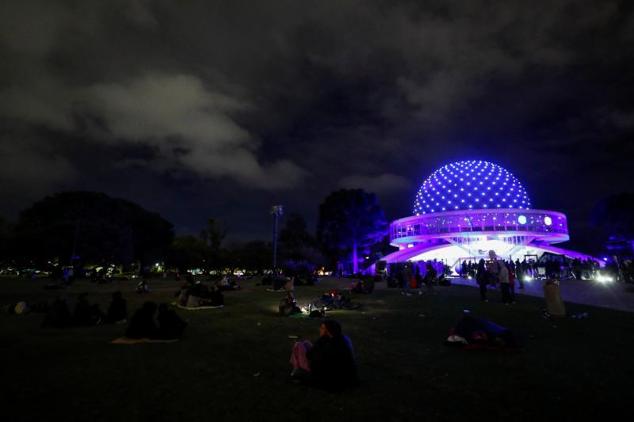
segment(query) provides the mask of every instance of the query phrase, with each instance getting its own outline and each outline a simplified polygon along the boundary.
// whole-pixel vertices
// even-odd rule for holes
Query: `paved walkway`
[[[586,281],[568,280],[561,282],[560,286],[562,299],[566,302],[609,308],[630,312],[634,312],[634,285],[630,284],[620,283],[601,284],[593,281]],[[543,282],[538,280],[524,283],[525,288],[519,291],[516,284],[516,294],[524,294],[539,297],[543,297]],[[453,284],[464,285],[474,287],[478,287],[473,279],[469,280],[460,278],[451,279]]]

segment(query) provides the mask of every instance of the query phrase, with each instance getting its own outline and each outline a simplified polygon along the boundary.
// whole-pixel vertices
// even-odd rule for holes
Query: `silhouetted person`
[[[425,275],[423,279],[423,282],[427,288],[428,293],[433,293],[434,289],[433,288],[433,284],[437,276],[437,273],[435,268],[434,267],[431,262],[427,262],[426,265],[426,271]]]
[[[149,293],[150,289],[146,278],[144,278],[137,284],[136,288],[136,292],[139,294],[142,294]]]
[[[498,280],[500,284],[501,295],[503,303],[508,304],[513,302],[511,294],[510,285],[509,271],[504,261],[498,260],[499,271],[498,272]]]
[[[73,317],[75,324],[81,326],[88,326],[95,325],[101,322],[103,315],[98,305],[94,304],[92,305],[88,302],[87,298],[87,294],[84,293],[79,295],[78,300],[75,307]]]
[[[296,300],[292,291],[288,291],[286,297],[282,299],[279,305],[278,309],[280,316],[288,316],[302,312],[298,306]]]
[[[112,294],[112,299],[107,311],[106,322],[111,323],[115,323],[127,320],[127,304],[123,297],[121,292],[117,291]]]
[[[487,302],[487,294],[488,274],[486,268],[484,259],[480,259],[477,265],[476,274],[476,281],[479,286],[480,293],[480,297],[481,301]]]
[[[68,304],[64,298],[57,297],[49,308],[46,316],[42,324],[43,327],[61,328],[70,326],[72,323],[72,319]]]
[[[142,307],[135,312],[130,321],[125,333],[126,337],[133,338],[156,338],[158,333],[154,318],[158,306],[153,302],[145,302]]]
[[[224,296],[221,290],[218,286],[213,286],[210,292],[209,293],[209,299],[211,306],[219,306],[224,305]]]
[[[187,325],[187,323],[180,318],[173,310],[169,309],[165,303],[161,303],[158,308],[158,338],[163,339],[180,339]]]

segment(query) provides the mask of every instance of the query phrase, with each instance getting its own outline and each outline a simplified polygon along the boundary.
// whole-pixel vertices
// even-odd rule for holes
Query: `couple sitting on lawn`
[[[164,303],[158,306],[158,314],[155,321],[155,315],[157,311],[157,305],[153,302],[145,302],[143,306],[133,315],[126,330],[125,336],[132,339],[158,339],[165,340],[178,339],[182,337],[184,330],[187,325],[179,316]]]
[[[313,386],[331,391],[340,391],[357,385],[358,381],[351,340],[342,333],[341,325],[333,320],[325,320],[319,325],[320,337],[314,344],[307,340],[298,341],[293,346],[290,361],[293,368],[291,375],[292,378]]]
[[[186,282],[176,294],[178,297],[178,303],[182,306],[192,307],[209,306],[219,307],[224,305],[224,297],[219,286],[218,285],[214,285],[210,288],[199,281],[194,282],[192,275],[188,275],[186,281]]]

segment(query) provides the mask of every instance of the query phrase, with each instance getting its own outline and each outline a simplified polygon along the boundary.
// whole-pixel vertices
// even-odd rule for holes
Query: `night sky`
[[[270,205],[284,204],[287,212],[300,212],[314,228],[319,203],[329,192],[342,187],[358,187],[377,193],[389,220],[410,215],[417,187],[435,169],[453,160],[484,159],[508,168],[524,185],[535,207],[566,212],[574,241],[584,247],[592,241],[588,215],[597,201],[613,193],[632,191],[634,146],[634,4],[630,1],[235,1],[113,1],[10,0],[0,2],[0,215],[13,221],[20,210],[46,195],[63,190],[93,190],[132,200],[172,221],[178,233],[197,233],[209,216],[226,221],[231,240],[268,239],[271,231]]]

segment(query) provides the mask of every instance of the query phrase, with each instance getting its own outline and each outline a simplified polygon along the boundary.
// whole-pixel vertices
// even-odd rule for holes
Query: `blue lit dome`
[[[422,184],[418,190],[414,204],[414,211],[416,215],[440,212],[460,210],[508,208],[529,209],[531,205],[527,192],[517,178],[504,168],[486,161],[473,160],[469,161],[460,161],[448,164],[434,171]]]

